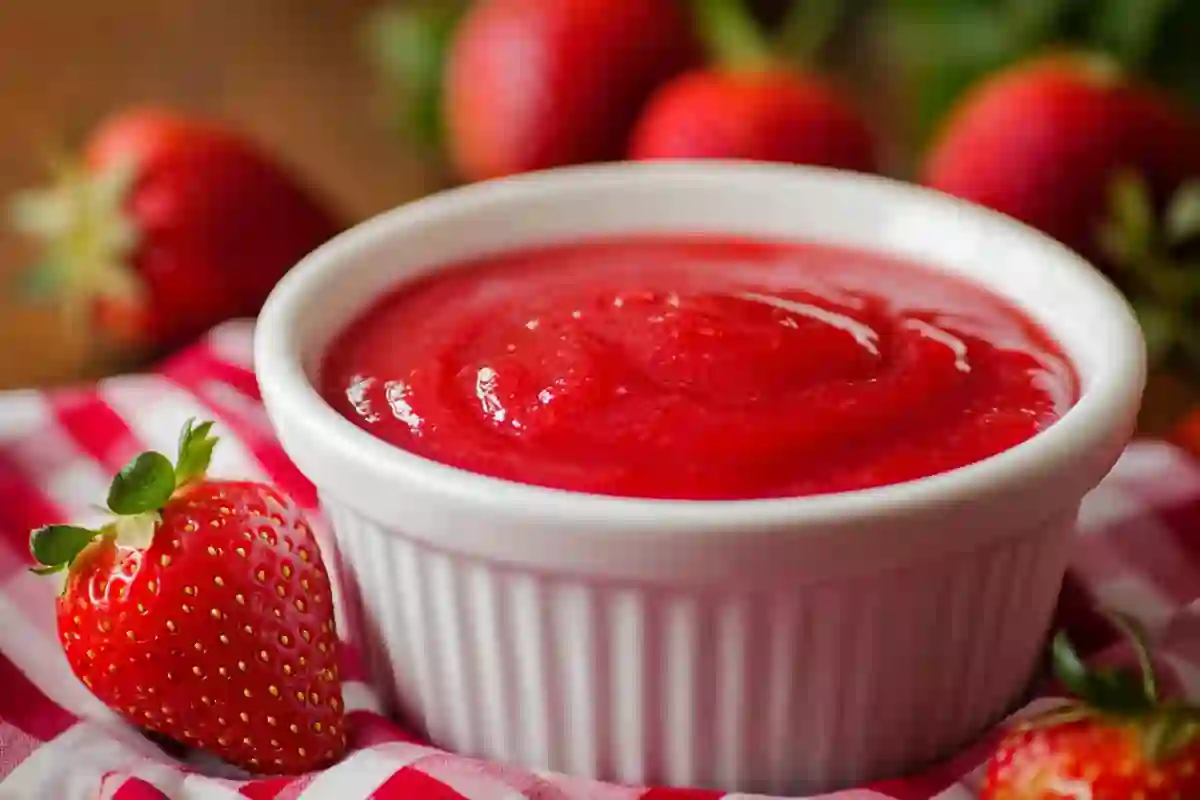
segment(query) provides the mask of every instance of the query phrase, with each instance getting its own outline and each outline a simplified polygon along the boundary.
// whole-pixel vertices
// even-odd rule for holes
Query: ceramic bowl
[[[1107,473],[1131,435],[1144,381],[1144,347],[1138,326],[1122,297],[1096,270],[1053,240],[998,214],[911,185],[858,174],[790,166],[684,162],[572,168],[473,185],[411,203],[353,228],[310,255],[279,284],[258,320],[255,355],[264,401],[286,451],[317,488],[333,528],[356,636],[389,703],[439,744],[462,753],[624,783],[658,783],[777,793],[812,792],[898,774],[953,751],[1002,716],[1020,697],[1037,665],[1068,556],[1080,501]],[[743,501],[662,501],[593,496],[502,481],[434,463],[380,441],[337,414],[313,388],[323,353],[333,337],[385,291],[464,258],[498,250],[597,237],[670,232],[727,234],[848,245],[909,259],[967,277],[1010,299],[1056,338],[1079,373],[1081,398],[1059,421],[1028,442],[974,465],[909,483],[827,496]]]

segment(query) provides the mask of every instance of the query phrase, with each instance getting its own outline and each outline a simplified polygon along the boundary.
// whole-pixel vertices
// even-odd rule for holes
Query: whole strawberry
[[[343,757],[346,740],[330,582],[311,528],[295,505],[272,487],[258,483],[212,480],[204,476],[216,439],[210,436],[212,422],[188,423],[182,433],[176,466],[156,451],[140,454],[115,477],[107,499],[113,520],[97,531],[59,524],[38,529],[31,535],[31,550],[43,573],[68,569],[65,587],[57,602],[58,635],[73,672],[99,699],[134,725],[213,753],[231,763],[259,773],[298,773],[328,765]]]
[[[1101,242],[1102,229],[1108,218],[1110,185],[1122,170],[1132,172],[1147,184],[1158,208],[1188,177],[1200,175],[1200,127],[1184,108],[1151,87],[1135,82],[1102,57],[1073,54],[1037,58],[993,75],[969,92],[949,117],[923,165],[922,180],[932,187],[1004,212],[1047,233],[1095,261],[1107,261]]]
[[[699,61],[699,51],[686,14],[676,0],[481,0],[473,5],[459,24],[450,49],[446,78],[445,116],[450,159],[462,178],[473,181],[564,165],[618,159],[623,155],[631,125],[644,101],[660,83]]]
[[[55,186],[19,196],[12,210],[17,227],[41,240],[45,251],[35,279],[84,315],[93,333],[123,355],[159,352],[183,344],[224,319],[255,314],[278,279],[303,256],[339,231],[329,211],[264,151],[240,135],[208,121],[185,117],[166,110],[137,108],[119,113],[100,124],[85,142],[79,162],[58,164]]]
[[[806,164],[869,172],[876,169],[874,136],[859,114],[838,92],[815,77],[786,69],[736,71],[716,69],[689,73],[667,84],[652,98],[636,128],[630,149],[632,159],[708,158],[743,159]]]
[[[1088,669],[1062,633],[1054,640],[1054,667],[1060,681],[1079,698],[1046,716],[1023,723],[1005,737],[988,764],[981,800],[1132,800],[1175,800],[1200,796],[1200,708],[1181,703],[1161,701],[1150,659],[1135,624],[1122,620],[1122,626],[1130,632],[1141,663],[1141,672]]]
[[[635,126],[628,153],[632,159],[711,158],[742,159],[807,164],[870,172],[877,168],[876,142],[872,131],[852,102],[831,84],[809,72],[786,64],[772,52],[769,43],[739,0],[703,0],[697,3],[702,29],[706,30],[717,65],[685,73],[662,86],[651,98]]]

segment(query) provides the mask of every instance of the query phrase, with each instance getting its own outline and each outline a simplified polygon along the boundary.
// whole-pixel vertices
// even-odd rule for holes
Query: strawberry
[[[255,314],[278,279],[300,258],[337,232],[338,226],[328,210],[260,148],[238,134],[212,123],[157,109],[136,108],[116,114],[92,131],[77,162],[58,164],[56,185],[19,195],[12,210],[15,226],[43,242],[44,256],[33,278],[68,302],[69,309],[82,312],[91,330],[122,355],[157,353],[184,343],[226,318]]]
[[[233,764],[260,773],[297,773],[328,765],[343,756],[346,741],[330,583],[314,536],[298,507],[276,490],[264,484],[210,479],[204,475],[217,440],[210,435],[211,421],[194,426],[190,420],[182,432],[176,466],[159,452],[142,453],[115,477],[106,501],[113,518],[97,530],[56,524],[33,531],[30,548],[42,574],[67,569],[65,586],[57,601],[58,636],[74,674],[103,702],[134,725],[193,747],[208,750]]]
[[[1040,229],[1090,258],[1101,260],[1100,230],[1108,214],[1107,199],[1111,183],[1121,170],[1131,170],[1146,181],[1157,204],[1163,202],[1187,177],[1200,175],[1200,128],[1186,110],[1153,88],[1136,82],[1109,61],[1096,55],[1063,54],[1026,61],[991,76],[969,92],[949,116],[921,168],[923,182],[936,189],[994,208]]]
[[[998,210],[1051,234],[1104,269],[1134,302],[1147,335],[1150,355],[1156,363],[1177,357],[1200,366],[1200,325],[1195,320],[1200,301],[1200,254],[1196,250],[1200,219],[1200,123],[1186,109],[1158,90],[1136,81],[1105,58],[1074,53],[1040,57],[992,75],[968,93],[949,117],[922,167],[924,184]]]
[[[1131,800],[1173,800],[1200,796],[1200,708],[1176,701],[1160,701],[1155,672],[1136,623],[1117,617],[1118,624],[1132,637],[1141,670],[1088,669],[1063,633],[1055,637],[1052,650],[1055,672],[1062,684],[1077,695],[1077,699],[1041,717],[1021,723],[1004,737],[988,764],[981,800]]]
[[[788,70],[750,71],[703,70],[686,74],[663,87],[651,100],[634,133],[629,157],[639,160],[673,158],[730,158],[807,164],[870,172],[876,167],[872,134],[857,112],[840,94],[815,77]]]
[[[675,0],[481,0],[471,7],[459,24],[450,48],[446,74],[445,118],[450,158],[462,179],[479,180],[569,164],[619,159],[624,151],[630,127],[645,99],[660,83],[696,63],[700,54],[685,13]]]
[[[809,164],[871,172],[877,168],[875,137],[860,113],[842,93],[816,75],[792,68],[773,56],[762,32],[737,0],[706,0],[698,5],[701,21],[720,64],[686,73],[665,84],[651,97],[634,130],[628,155],[635,159],[690,158],[732,158]]]

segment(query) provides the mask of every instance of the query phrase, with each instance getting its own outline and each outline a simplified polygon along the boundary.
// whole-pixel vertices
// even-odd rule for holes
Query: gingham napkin
[[[171,452],[181,421],[193,416],[214,419],[223,439],[211,469],[215,475],[272,480],[315,515],[315,494],[279,449],[259,401],[251,366],[250,324],[233,322],[150,374],[117,377],[88,388],[0,394],[0,798],[133,800],[243,798],[286,800],[420,798],[490,800],[584,798],[598,800],[683,800],[720,797],[719,793],[680,789],[620,787],[558,775],[536,775],[447,753],[414,739],[378,713],[373,692],[358,677],[353,644],[348,645],[345,692],[354,751],[343,762],[324,772],[297,778],[244,780],[203,761],[180,763],[116,719],[74,679],[55,639],[53,610],[54,582],[28,573],[27,533],[34,526],[57,521],[91,522],[89,504],[104,496],[112,473],[146,447]],[[1176,684],[1194,697],[1200,697],[1200,573],[1200,466],[1168,444],[1146,441],[1131,446],[1112,475],[1085,502],[1081,539],[1058,613],[1084,651],[1099,657],[1113,655],[1114,636],[1089,609],[1094,601],[1132,613],[1145,623]],[[994,733],[957,756],[918,775],[823,797],[845,800],[954,800],[972,798]]]

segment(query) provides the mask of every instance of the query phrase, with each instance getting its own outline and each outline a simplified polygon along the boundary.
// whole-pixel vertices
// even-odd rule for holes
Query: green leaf
[[[367,18],[364,34],[366,52],[387,86],[391,99],[395,102],[400,123],[409,137],[423,147],[436,148],[442,141],[442,99],[446,56],[454,29],[466,5],[460,0],[429,0],[380,7]]]
[[[59,564],[59,565],[40,567],[33,567],[29,568],[30,572],[37,575],[42,576],[54,574],[62,571],[67,568],[67,564]]]
[[[1128,68],[1139,69],[1146,63],[1152,53],[1164,22],[1179,0],[1095,0],[1090,7],[1091,24],[1090,37],[1094,44],[1115,57]]]
[[[1059,632],[1054,637],[1052,643],[1052,662],[1054,674],[1058,679],[1069,691],[1083,699],[1087,699],[1091,684],[1091,675],[1087,666],[1078,655],[1065,633]]]
[[[175,488],[203,478],[210,464],[213,451],[219,439],[209,435],[213,425],[213,421],[206,421],[194,426],[195,420],[190,418],[185,424],[181,432],[178,448],[177,462],[175,468]]]
[[[62,270],[53,260],[45,260],[18,272],[13,286],[14,292],[18,297],[27,301],[42,302],[52,299],[58,295],[64,284],[64,275]]]
[[[906,94],[910,98],[908,122],[918,145],[927,144],[949,111],[967,89],[993,71],[1010,63],[1024,53],[1027,46],[995,1],[919,2],[915,0],[892,0],[881,9],[873,27],[883,47],[890,52]]]
[[[1144,680],[1139,672],[1123,669],[1110,669],[1104,668],[1091,672],[1086,700],[1099,711],[1115,715],[1132,716],[1146,713],[1154,708],[1155,704],[1154,700],[1146,695]]]
[[[1147,356],[1152,364],[1159,364],[1167,357],[1178,341],[1180,321],[1177,315],[1170,310],[1152,302],[1134,302],[1133,306],[1146,342]]]
[[[69,565],[79,553],[99,535],[97,531],[70,525],[49,525],[32,531],[30,537],[30,551],[36,561],[44,567],[38,574],[46,574],[57,571]]]
[[[174,470],[169,459],[160,453],[151,451],[142,453],[126,465],[118,474],[111,485],[107,500],[108,508],[117,514],[130,515],[159,510],[170,498],[176,486]]]
[[[692,11],[699,31],[712,56],[727,67],[735,69],[754,69],[770,64],[772,53],[763,31],[742,0],[691,0]]]
[[[800,67],[809,67],[836,32],[846,10],[844,0],[795,0],[790,6],[782,21],[777,39],[777,49]]]
[[[1149,252],[1152,247],[1155,231],[1154,207],[1148,186],[1141,176],[1128,170],[1122,170],[1113,177],[1109,189],[1109,210],[1112,222],[1119,228],[1124,239],[1135,252]]]
[[[1153,715],[1142,729],[1142,747],[1145,758],[1150,764],[1162,763],[1178,755],[1180,751],[1192,744],[1200,732],[1200,721],[1197,717],[1196,709],[1185,706],[1170,706]]]
[[[1200,236],[1200,179],[1194,179],[1184,184],[1176,191],[1166,211],[1164,233],[1168,247],[1176,247]]]
[[[1157,679],[1150,654],[1144,627],[1134,618],[1121,612],[1111,611],[1108,616],[1114,624],[1129,640],[1137,658],[1142,680],[1144,696],[1153,703],[1157,703],[1158,698]]]
[[[1055,675],[1074,695],[1098,712],[1124,717],[1139,717],[1155,710],[1158,704],[1156,681],[1140,626],[1129,618],[1113,614],[1112,619],[1130,638],[1138,654],[1140,669],[1136,671],[1125,669],[1100,668],[1091,670],[1079,656],[1064,633],[1057,633],[1052,643],[1052,662]]]

